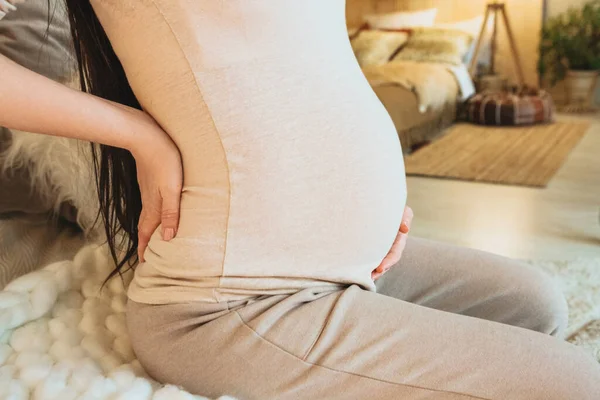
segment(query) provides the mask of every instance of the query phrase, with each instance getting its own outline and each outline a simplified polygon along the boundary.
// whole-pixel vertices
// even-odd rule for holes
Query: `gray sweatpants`
[[[600,399],[600,366],[591,356],[562,338],[567,322],[567,305],[555,282],[544,273],[515,261],[485,253],[412,238],[408,242],[402,261],[378,281],[378,294],[363,290],[356,285],[338,289],[310,288],[291,295],[268,296],[252,302],[242,301],[218,304],[192,303],[157,306],[128,302],[128,323],[135,352],[148,373],[159,381],[180,385],[194,393],[216,397],[226,393],[244,399],[397,399],[584,400]]]

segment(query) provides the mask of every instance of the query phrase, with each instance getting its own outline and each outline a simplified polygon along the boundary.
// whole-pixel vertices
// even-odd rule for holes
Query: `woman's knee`
[[[564,295],[556,279],[545,272],[524,264],[522,266],[523,270],[518,280],[512,282],[514,286],[511,295],[517,304],[514,305],[519,309],[514,316],[517,318],[516,324],[533,330],[551,335],[559,338],[563,338],[568,324],[568,306]]]
[[[528,377],[535,395],[528,398],[555,400],[572,399],[583,399],[596,400],[600,392],[600,365],[596,359],[584,350],[569,343],[563,342],[556,345],[569,347],[568,351],[562,352],[559,357],[539,357],[540,364]],[[550,352],[552,346],[546,350]]]

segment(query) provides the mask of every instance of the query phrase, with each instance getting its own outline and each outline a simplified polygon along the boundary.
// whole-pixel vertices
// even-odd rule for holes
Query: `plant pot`
[[[566,79],[567,93],[567,100],[570,105],[575,105],[590,106],[592,102],[594,90],[598,79],[599,71],[586,71],[568,70]]]

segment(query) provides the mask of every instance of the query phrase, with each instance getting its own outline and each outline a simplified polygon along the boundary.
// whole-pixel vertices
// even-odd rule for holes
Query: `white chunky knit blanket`
[[[106,246],[88,245],[80,250],[74,260],[57,262],[16,279],[0,292],[0,400],[32,400],[199,400],[207,398],[192,395],[174,386],[162,386],[148,377],[134,356],[128,336],[125,322],[126,288],[132,274],[125,275],[125,281],[114,279],[101,291],[101,284],[114,265],[111,260]],[[218,400],[233,400],[225,395]]]
[[[134,356],[127,333],[124,314],[126,301],[125,289],[132,276],[125,276],[125,283],[115,278],[100,292],[100,286],[103,279],[112,268],[106,246],[89,245],[81,249],[73,261],[61,261],[16,279],[0,293],[0,399],[69,400],[75,399],[140,400],[188,400],[205,398],[192,395],[173,386],[162,386],[148,377]],[[572,262],[535,264],[556,276],[563,288],[570,306],[570,325],[568,331],[568,340],[584,347],[600,360],[600,260],[579,260]],[[232,399],[225,396],[219,400]]]

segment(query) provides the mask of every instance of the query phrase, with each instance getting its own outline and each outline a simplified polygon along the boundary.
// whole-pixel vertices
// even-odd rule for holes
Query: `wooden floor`
[[[564,260],[582,257],[600,257],[600,115],[589,117],[559,116],[561,120],[576,119],[587,119],[593,121],[590,130],[569,156],[566,162],[545,189],[540,189],[415,177],[408,177],[409,203],[416,214],[410,234],[484,250],[511,257],[525,259]]]

